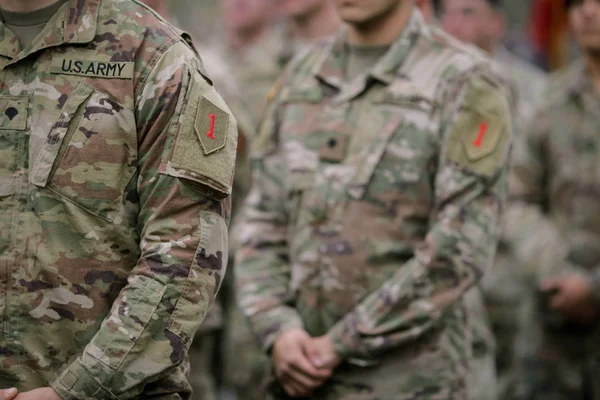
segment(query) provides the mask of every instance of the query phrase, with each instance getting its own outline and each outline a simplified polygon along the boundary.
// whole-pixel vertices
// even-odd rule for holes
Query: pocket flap
[[[48,135],[46,142],[43,146],[38,155],[31,170],[29,179],[32,184],[41,187],[46,187],[48,183],[49,177],[59,152],[62,143],[68,131],[69,123],[74,117],[80,106],[89,99],[94,90],[93,86],[81,83],[68,98],[62,109],[59,119],[55,122],[51,130]]]

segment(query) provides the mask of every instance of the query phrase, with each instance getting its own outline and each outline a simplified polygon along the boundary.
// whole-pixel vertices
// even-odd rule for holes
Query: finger
[[[284,389],[288,395],[294,398],[301,397],[308,397],[312,395],[312,390],[305,388],[301,385],[296,382],[292,381],[286,381],[283,385]]]
[[[566,307],[568,303],[568,297],[565,293],[561,292],[553,296],[550,300],[550,305],[551,309],[560,310]]]
[[[560,289],[561,285],[561,279],[555,278],[547,278],[542,281],[539,286],[541,290],[545,292],[547,291],[556,290]]]
[[[10,389],[6,389],[0,390],[0,400],[10,400],[14,399],[17,395],[18,394],[18,390],[15,388],[8,388]]]
[[[298,371],[309,377],[319,380],[328,379],[332,373],[331,369],[327,369],[325,368],[321,369],[315,366],[307,356],[303,353],[302,357],[298,357],[293,364],[293,367]]]

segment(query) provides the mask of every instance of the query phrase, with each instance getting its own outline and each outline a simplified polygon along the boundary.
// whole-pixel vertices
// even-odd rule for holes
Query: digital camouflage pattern
[[[486,307],[483,315],[475,321],[474,340],[474,353],[492,353],[496,365],[492,369],[491,373],[497,372],[498,398],[505,399],[513,378],[515,340],[518,329],[518,317],[522,302],[527,296],[528,291],[526,274],[512,253],[506,240],[501,237],[493,268],[482,280],[482,286]],[[511,91],[514,121],[517,134],[521,134],[525,125],[533,117],[535,106],[542,98],[546,83],[546,73],[512,53],[502,46],[494,53],[492,66],[505,81]],[[482,382],[481,389],[473,398],[481,399],[493,397],[485,396],[483,392],[489,393],[490,384],[484,379],[477,377]],[[489,368],[475,368],[489,377]],[[491,324],[492,331],[487,327]],[[518,224],[519,220],[511,222]]]
[[[186,376],[186,352],[221,283],[227,262],[227,225],[237,138],[236,123],[222,99],[208,82],[196,53],[176,31],[147,8],[131,0],[71,0],[62,7],[32,44],[22,50],[15,36],[0,23],[0,108],[0,257],[2,265],[2,330],[0,338],[0,387],[16,386],[21,392],[50,385],[65,399],[189,399],[190,389]],[[199,130],[208,123],[210,131]]]
[[[264,349],[268,351],[282,332],[301,327],[313,336],[329,334],[344,361],[330,381],[315,392],[314,399],[362,398],[367,399],[393,398],[465,399],[465,377],[470,355],[469,318],[463,305],[463,295],[492,264],[506,188],[508,157],[512,133],[508,92],[485,60],[442,33],[430,30],[415,10],[407,27],[385,56],[370,71],[351,82],[345,82],[344,30],[333,42],[315,48],[288,67],[254,142],[254,184],[248,199],[242,235],[242,248],[236,258],[236,277],[241,305]]]
[[[231,335],[239,335],[240,331],[247,332],[246,323],[240,315],[234,300],[231,265],[234,251],[238,246],[236,220],[251,185],[251,172],[248,151],[247,138],[255,136],[256,124],[242,96],[242,91],[234,73],[219,52],[202,45],[199,49],[204,63],[214,86],[227,103],[238,123],[239,139],[232,192],[232,227],[229,234],[229,259],[228,272],[215,303],[211,308],[196,335],[189,352],[191,365],[190,379],[195,399],[204,400],[218,399],[218,384],[224,380],[230,382],[237,382],[236,376],[252,366],[239,361],[241,356],[246,356],[246,351],[230,354],[233,347]],[[255,382],[254,386],[261,386]],[[250,333],[245,334],[251,338]]]
[[[568,69],[552,77],[542,103],[523,140],[523,144],[516,147],[514,171],[511,180],[511,195],[515,199],[507,215],[509,222],[507,235],[518,259],[528,273],[529,287],[533,295],[524,308],[522,324],[523,330],[518,353],[521,383],[517,389],[521,398],[536,399],[600,399],[600,389],[597,378],[600,349],[597,326],[582,326],[546,310],[544,298],[534,290],[544,278],[577,272],[588,277],[600,304],[600,207],[598,200],[600,153],[600,98],[581,61]]]

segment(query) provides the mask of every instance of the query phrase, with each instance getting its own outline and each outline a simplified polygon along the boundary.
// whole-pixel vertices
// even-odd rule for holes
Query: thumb
[[[319,348],[316,344],[314,339],[304,344],[304,352],[306,356],[316,368],[321,368],[324,366],[324,362],[323,358],[320,353]]]
[[[15,398],[18,393],[18,390],[15,388],[8,388],[10,389],[6,389],[0,390],[0,400],[11,400]]]
[[[543,291],[548,291],[552,290],[557,289],[559,288],[561,284],[561,280],[556,278],[548,278],[543,280],[540,284],[540,289]]]

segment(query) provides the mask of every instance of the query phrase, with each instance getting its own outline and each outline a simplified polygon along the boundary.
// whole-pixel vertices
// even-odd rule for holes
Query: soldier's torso
[[[332,81],[339,89],[307,72],[319,67],[319,55],[308,57],[293,85],[287,85],[281,90],[279,102],[279,141],[289,207],[290,257],[292,268],[292,287],[297,299],[296,309],[300,312],[307,330],[314,335],[323,334],[367,295],[377,289],[406,261],[415,256],[415,249],[424,240],[432,210],[437,169],[436,165],[440,150],[440,120],[433,117],[437,104],[436,95],[443,81],[443,73],[454,71],[449,62],[444,65],[444,49],[432,47],[425,39],[413,48],[400,67],[391,74],[392,79],[388,82],[371,78],[345,83],[334,76]],[[423,72],[426,64],[431,67]]]
[[[34,46],[42,48],[26,57],[18,55],[17,40],[5,37],[0,46],[0,208],[0,309],[2,320],[0,335],[0,360],[4,373],[0,375],[0,387],[14,386],[20,376],[19,388],[44,387],[92,338],[139,258],[139,233],[136,225],[138,209],[137,184],[138,143],[135,96],[141,81],[162,49],[175,39],[173,33],[150,27],[150,14],[131,1],[104,1],[98,8],[98,0],[84,2],[82,8],[76,9],[71,1],[58,14],[64,13],[64,18],[54,17],[55,29],[45,28],[44,39],[35,41]],[[98,17],[98,25],[89,21]]]

